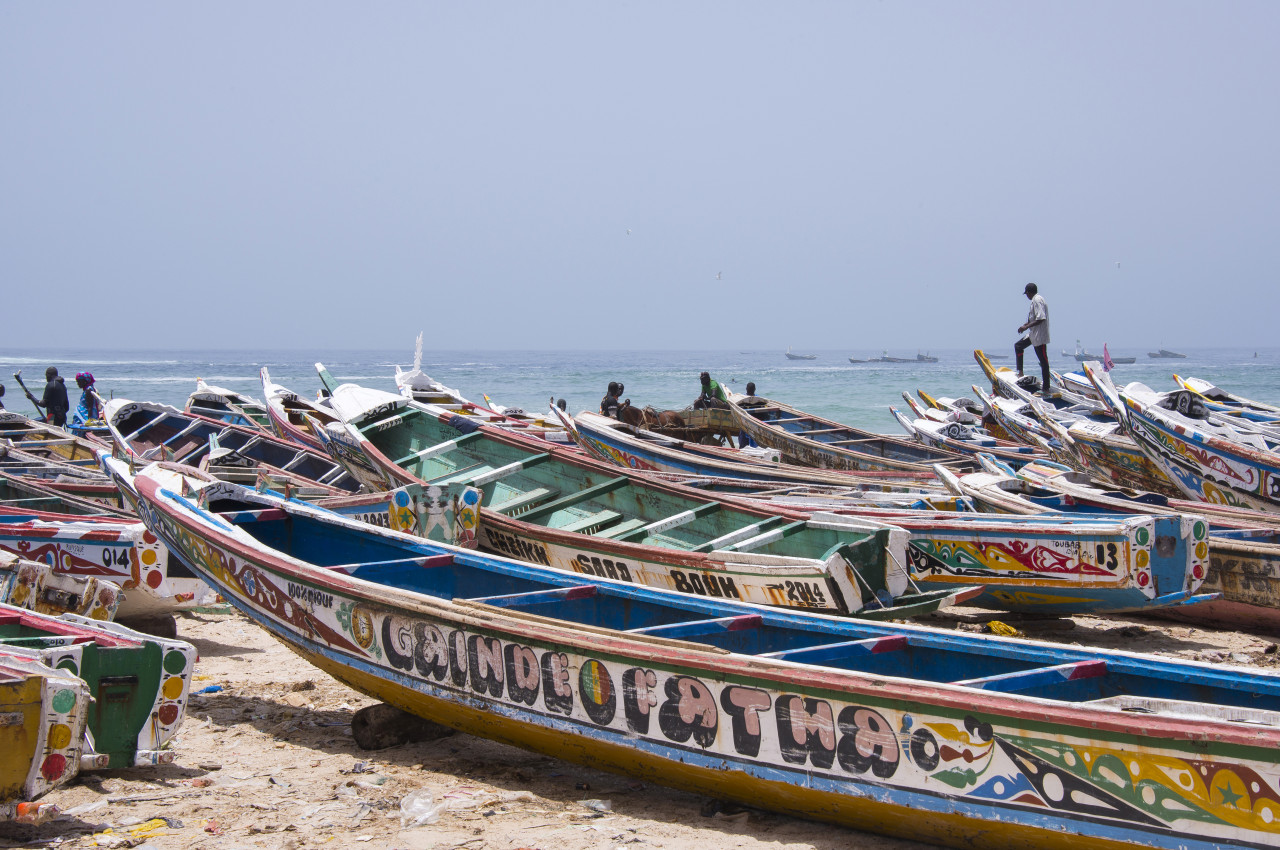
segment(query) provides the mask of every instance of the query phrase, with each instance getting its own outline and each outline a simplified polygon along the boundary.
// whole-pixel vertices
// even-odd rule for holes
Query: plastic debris
[[[1004,637],[1020,637],[1024,634],[1015,628],[997,620],[992,620],[987,623],[984,631]]]
[[[401,823],[403,828],[413,828],[436,823],[441,813],[447,809],[448,805],[447,801],[436,801],[433,794],[428,789],[417,789],[402,798],[400,806],[401,812]]]
[[[218,693],[224,690],[224,686],[220,685],[209,685],[195,692],[197,694],[209,694]]]
[[[589,799],[587,800],[579,800],[579,804],[593,811],[600,812],[611,812],[611,801],[595,799]]]

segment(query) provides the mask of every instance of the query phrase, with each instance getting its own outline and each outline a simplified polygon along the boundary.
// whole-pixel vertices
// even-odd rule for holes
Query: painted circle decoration
[[[1146,568],[1149,562],[1149,556],[1147,552],[1141,550],[1136,553],[1135,562],[1139,568]]]
[[[1146,571],[1138,573],[1137,578],[1138,587],[1146,587],[1150,581],[1150,577]]]
[[[145,579],[147,585],[153,589],[155,589],[159,587],[163,581],[163,574],[158,570],[152,570],[147,572]]]
[[[167,702],[162,705],[157,712],[157,716],[159,720],[163,725],[168,726],[173,724],[179,719],[181,712],[179,705],[177,703]]]
[[[155,551],[151,549],[147,549],[142,552],[140,559],[144,565],[153,566],[157,561],[157,556]]]
[[[54,694],[51,704],[54,711],[59,713],[64,714],[72,710],[76,704],[76,694],[72,689],[64,688],[59,690]]]
[[[397,491],[394,495],[395,504],[401,508],[407,508],[409,504],[409,497],[407,493],[403,491]]]
[[[148,544],[154,544],[158,542],[158,538],[154,534],[149,531],[145,531],[143,535],[143,540]]]
[[[79,675],[78,666],[74,658],[67,657],[59,661],[56,666],[57,669],[65,670],[77,676]]]
[[[1204,538],[1206,533],[1206,526],[1204,522],[1198,521],[1193,525],[1193,535],[1196,540],[1200,540]]]
[[[165,672],[176,675],[184,671],[187,666],[187,659],[183,653],[175,650],[171,650],[164,656],[163,665]]]
[[[67,760],[65,756],[59,753],[51,753],[44,761],[41,766],[41,775],[49,782],[54,782],[63,776],[66,770],[67,764]]]
[[[1149,532],[1147,528],[1143,527],[1138,529],[1135,536],[1136,540],[1139,545],[1146,545],[1150,538]]]
[[[50,727],[48,742],[51,748],[57,750],[62,749],[71,743],[71,729],[65,724],[58,723]]]
[[[351,617],[351,631],[356,643],[364,649],[369,649],[373,642],[374,632],[372,615],[362,607],[357,607],[352,610]]]
[[[1195,549],[1195,554],[1198,559],[1203,560],[1207,558],[1209,552],[1207,542],[1202,541],[1197,543]]]
[[[184,683],[182,678],[178,676],[172,676],[167,678],[162,687],[162,693],[165,698],[171,700],[176,700],[180,698],[183,690]]]
[[[582,665],[580,673],[580,689],[582,705],[591,720],[600,725],[609,724],[616,714],[616,690],[606,666],[597,660],[592,659]]]

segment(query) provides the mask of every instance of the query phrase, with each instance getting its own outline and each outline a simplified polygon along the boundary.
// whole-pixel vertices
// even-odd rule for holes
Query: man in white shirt
[[[1042,372],[1042,392],[1046,397],[1051,393],[1050,374],[1047,351],[1047,346],[1050,340],[1049,331],[1049,314],[1047,304],[1042,296],[1038,295],[1038,286],[1033,282],[1025,285],[1024,294],[1031,302],[1027,321],[1018,328],[1018,332],[1028,334],[1015,342],[1015,351],[1018,377],[1023,377],[1023,368],[1024,352],[1027,347],[1033,347],[1039,361]]]

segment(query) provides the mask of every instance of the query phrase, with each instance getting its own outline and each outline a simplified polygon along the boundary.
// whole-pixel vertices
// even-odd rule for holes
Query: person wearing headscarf
[[[88,372],[80,372],[75,377],[76,384],[82,392],[77,408],[72,415],[71,419],[72,425],[84,425],[94,422],[101,422],[104,416],[100,399],[94,386],[95,382],[94,376]]]

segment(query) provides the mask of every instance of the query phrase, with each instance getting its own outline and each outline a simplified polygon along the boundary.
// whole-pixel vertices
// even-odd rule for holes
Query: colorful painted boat
[[[1192,377],[1184,377],[1174,374],[1173,379],[1179,386],[1200,396],[1208,401],[1246,412],[1250,412],[1271,419],[1280,418],[1280,406],[1256,401],[1225,391],[1208,381]]]
[[[122,619],[150,618],[211,603],[213,592],[180,561],[170,558],[167,548],[138,520],[124,521],[106,518],[69,515],[0,512],[0,550],[22,558],[47,564],[58,574],[76,577],[105,579],[125,590],[116,615]]]
[[[890,412],[908,435],[927,445],[959,454],[976,456],[980,453],[992,454],[1013,465],[1021,465],[1051,453],[1047,442],[1040,439],[1038,445],[1028,445],[997,439],[978,427],[957,422],[937,421],[927,417],[924,410],[909,395],[903,394],[915,415],[910,418],[893,406],[889,407]]]
[[[25,482],[37,485],[46,491],[55,492],[71,498],[96,502],[116,509],[120,508],[119,495],[97,466],[63,461],[55,455],[51,456],[36,452],[29,452],[15,446],[0,444],[0,476],[14,482]]]
[[[119,506],[119,492],[115,492],[115,499],[111,502],[87,498],[69,493],[52,482],[24,476],[9,476],[0,472],[0,512],[25,512],[36,511],[120,518],[133,518],[129,510]]]
[[[918,485],[919,476],[913,473],[858,473],[819,469],[763,460],[759,455],[744,450],[702,445],[631,426],[611,418],[584,411],[571,418],[561,413],[561,420],[577,444],[594,457],[617,466],[647,473],[676,473],[750,482],[741,492],[756,492],[762,488],[776,491],[791,487],[810,489],[821,488],[874,498],[876,494],[886,494],[886,500],[896,501],[905,496],[913,499],[941,492],[936,486],[926,488]]]
[[[390,479],[423,487],[430,501],[454,508],[455,517],[478,511],[478,541],[489,550],[565,570],[610,577],[685,592],[861,616],[909,617],[948,603],[971,588],[956,586],[923,596],[910,592],[904,573],[906,534],[881,522],[851,519],[814,519],[714,498],[695,490],[644,478],[587,458],[579,452],[480,425],[461,415],[374,390],[343,385],[332,388],[335,409],[347,415],[346,426],[361,439],[363,451]],[[449,521],[443,515],[427,536],[452,542]]]
[[[66,463],[95,465],[94,453],[97,449],[107,445],[106,441],[91,437],[80,437],[48,423],[28,417],[17,412],[0,408],[0,442],[7,441],[28,452],[42,454]]]
[[[316,498],[357,492],[361,485],[343,467],[327,455],[278,438],[268,433],[184,412],[163,404],[115,399],[107,403],[106,415],[115,445],[122,454],[141,462],[164,459],[206,468],[217,477],[253,486],[261,474],[289,485],[291,492],[307,497]]]
[[[359,525],[308,506],[214,482],[183,485],[151,466],[136,477],[147,522],[244,613],[313,664],[363,693],[460,730],[542,753],[780,812],[956,847],[1025,848],[1259,848],[1280,842],[1280,677],[1239,668],[787,611],[573,576]]]
[[[765,399],[763,405],[746,407],[739,404],[745,397],[733,392],[728,405],[737,426],[760,445],[778,449],[789,462],[826,469],[903,471],[915,473],[925,480],[931,480],[932,464],[940,464],[959,471],[969,471],[976,468],[976,461],[959,453],[931,448],[916,442],[868,432],[799,411],[781,402]]]
[[[58,814],[54,804],[35,802],[39,796],[73,778],[80,770],[84,733],[91,696],[88,686],[71,672],[52,668],[28,657],[7,653],[0,646],[0,820],[33,824],[45,822]]]
[[[1231,629],[1280,634],[1280,517],[1213,505],[1172,500],[1156,494],[1099,490],[1066,467],[1042,461],[1014,471],[993,462],[984,464],[984,471],[960,477],[958,489],[982,508],[1003,513],[1037,515],[1052,512],[1104,512],[1118,514],[1148,513],[1205,520],[1210,525],[1206,544],[1209,557],[1198,596],[1219,596],[1187,606],[1176,606],[1151,612],[1157,616]]]
[[[339,417],[326,407],[303,398],[296,393],[271,380],[268,369],[265,365],[260,371],[260,378],[262,383],[265,405],[273,432],[282,439],[308,447],[320,452],[326,452],[321,436],[316,432],[316,423],[323,425],[340,422]]]
[[[175,751],[165,748],[182,723],[197,650],[183,641],[154,637],[117,624],[68,615],[56,618],[0,603],[0,651],[26,655],[56,669],[66,670],[81,678],[90,688],[94,701],[89,710],[86,743],[82,751],[81,770],[114,769],[173,763]]]
[[[1085,364],[1085,369],[1111,407],[1118,420],[1151,461],[1191,499],[1280,513],[1280,443],[1257,434],[1249,434],[1209,422],[1206,416],[1197,415],[1199,403],[1192,392],[1157,393],[1142,384],[1132,383],[1121,389],[1116,388],[1109,376],[1094,364]]]
[[[114,619],[123,596],[120,587],[112,582],[96,577],[75,576],[56,572],[51,565],[24,559],[7,552],[0,552],[0,602],[53,616],[70,613],[99,621],[110,621]]]
[[[226,388],[210,385],[201,378],[197,378],[197,387],[188,398],[185,408],[185,412],[222,422],[260,431],[271,432],[271,422],[265,405],[260,401],[247,395]]]

